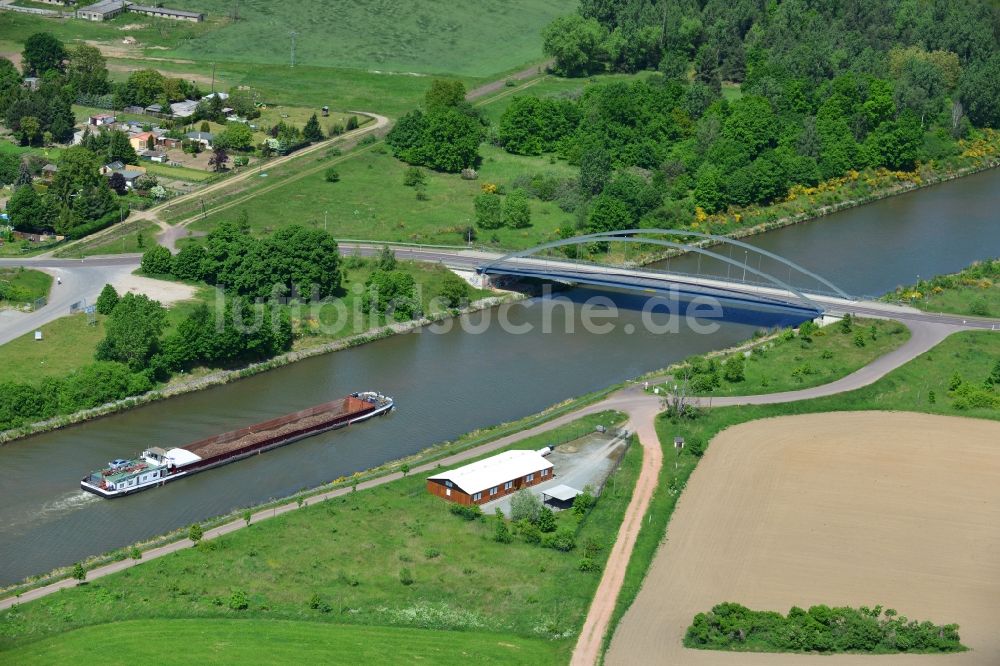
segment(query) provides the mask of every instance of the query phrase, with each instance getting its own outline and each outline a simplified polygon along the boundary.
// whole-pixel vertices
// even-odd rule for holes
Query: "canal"
[[[402,335],[338,353],[313,358],[233,384],[202,391],[0,447],[0,586],[203,519],[335,479],[417,451],[474,429],[521,417],[567,398],[589,392],[691,355],[721,348],[749,337],[756,328],[781,323],[735,312],[711,334],[682,325],[677,333],[655,333],[643,326],[642,298],[610,294],[619,314],[610,333],[594,334],[581,325],[581,304],[597,292],[574,290],[565,303],[548,308],[537,299],[509,306],[504,313],[510,326],[499,326],[497,309],[468,316],[465,328]],[[749,241],[803,264],[857,295],[883,292],[923,275],[954,271],[976,259],[1000,254],[1000,230],[993,208],[1000,172],[991,171],[766,234]],[[323,434],[262,455],[119,500],[103,500],[78,490],[80,477],[109,460],[138,452],[149,445],[172,446],[323,402],[354,391],[373,389],[395,396],[399,409],[392,415],[342,431]],[[693,258],[674,259],[671,267],[694,272]],[[519,334],[506,331],[512,327],[532,329]]]

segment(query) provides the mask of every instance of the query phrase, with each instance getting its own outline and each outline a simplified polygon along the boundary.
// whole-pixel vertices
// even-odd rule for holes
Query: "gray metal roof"
[[[542,494],[560,501],[571,501],[583,492],[563,484],[561,484],[554,487],[543,490]]]

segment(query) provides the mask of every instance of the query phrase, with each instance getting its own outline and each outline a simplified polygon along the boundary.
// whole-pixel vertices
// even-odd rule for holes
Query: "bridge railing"
[[[689,273],[681,271],[667,270],[646,266],[615,266],[567,257],[558,257],[546,255],[535,255],[530,257],[514,258],[506,261],[513,263],[520,261],[549,261],[568,264],[641,273],[651,273],[663,275],[712,280],[720,282],[729,282],[741,285],[779,290],[781,289],[772,283],[758,280],[727,277],[710,274]],[[797,289],[807,294],[835,298],[842,298],[840,294],[832,291],[813,288],[804,288],[796,285]],[[502,272],[503,263],[490,266],[488,271]]]

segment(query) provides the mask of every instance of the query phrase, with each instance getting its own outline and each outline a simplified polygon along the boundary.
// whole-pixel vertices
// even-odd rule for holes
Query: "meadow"
[[[283,64],[290,63],[291,31],[297,31],[295,64],[422,74],[449,74],[484,78],[542,59],[540,30],[551,20],[576,8],[573,0],[555,0],[543,3],[526,0],[484,0],[474,3],[452,3],[445,0],[425,0],[405,4],[376,0],[331,5],[321,0],[299,0],[282,10],[266,0],[245,0],[240,3],[238,22],[223,18],[221,26],[178,44],[169,54],[201,61],[232,60],[255,63]],[[176,7],[204,11],[209,17],[231,17],[234,5],[228,0],[175,0]]]
[[[492,146],[483,145],[480,151],[483,157],[478,180],[463,180],[458,175],[424,171],[426,177],[425,200],[418,199],[416,190],[403,184],[407,164],[396,159],[382,146],[336,161],[340,182],[326,183],[322,169],[317,169],[301,178],[256,196],[246,208],[253,232],[262,233],[290,224],[325,225],[336,238],[457,245],[466,240],[464,230],[474,223],[473,198],[481,192],[484,183],[509,184],[518,175],[540,173],[563,177],[571,176],[574,170],[563,161],[552,163],[536,158],[512,155]],[[478,241],[506,247],[528,247],[554,237],[558,228],[574,221],[572,214],[561,211],[555,203],[531,200],[532,226],[526,229],[503,229],[479,232]],[[207,231],[223,220],[233,218],[237,213],[228,209],[192,223],[191,229]]]
[[[423,474],[317,503],[141,565],[0,614],[0,660],[12,649],[24,646],[24,658],[39,658],[57,645],[34,641],[82,627],[121,621],[186,618],[206,622],[202,642],[222,640],[229,620],[243,619],[262,632],[275,620],[290,620],[328,625],[392,626],[454,631],[474,636],[490,632],[538,641],[543,662],[556,663],[566,661],[599,579],[600,571],[581,571],[579,564],[585,553],[600,566],[605,561],[641,466],[642,447],[632,445],[593,510],[581,519],[571,511],[556,514],[559,526],[576,532],[576,548],[568,553],[527,543],[519,536],[509,545],[493,540],[495,517],[469,521],[451,513],[448,503],[427,493]],[[578,436],[581,431],[621,423],[623,415],[605,411],[517,443],[514,448],[534,449]],[[132,658],[152,657],[161,647],[148,641],[137,646]],[[492,647],[492,655],[506,654],[503,648]]]
[[[349,626],[305,621],[216,619],[160,619],[134,620],[81,628],[13,650],[4,656],[23,666],[71,662],[92,650],[94,645],[113,645],[118,653],[155,659],[156,664],[184,666],[193,663],[255,663],[266,653],[269,664],[289,664],[318,663],[329,664],[428,663],[467,660],[477,664],[559,664],[559,645],[508,634],[472,631],[455,632],[414,628]],[[153,648],[173,644],[177,649]]]
[[[95,325],[89,325],[85,314],[79,314],[59,318],[39,327],[43,335],[42,341],[36,341],[32,332],[3,344],[3,361],[0,365],[0,382],[37,382],[48,377],[63,377],[79,367],[93,361],[94,352],[97,345],[104,336],[103,316],[98,316]]]
[[[724,396],[771,393],[802,389],[825,384],[850,374],[902,345],[910,336],[909,329],[896,321],[856,319],[846,333],[837,323],[823,327],[805,339],[789,329],[771,341],[755,345],[750,355],[744,359],[744,380],[736,382],[726,381],[723,371],[720,385],[704,394],[714,396]],[[692,381],[692,390],[701,393],[694,388],[697,382]]]

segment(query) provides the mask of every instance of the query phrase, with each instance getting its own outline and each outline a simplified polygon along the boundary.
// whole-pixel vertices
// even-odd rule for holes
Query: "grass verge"
[[[7,655],[14,662],[22,665],[68,663],[93,649],[94,645],[114,645],[117,651],[141,662],[183,666],[192,663],[254,663],[267,653],[267,662],[273,664],[323,663],[328,664],[450,662],[469,659],[478,664],[516,664],[557,663],[558,647],[552,644],[511,635],[469,631],[458,632],[394,627],[358,627],[302,621],[214,619],[159,619],[118,622],[83,628],[16,649]],[[163,650],[164,645],[184,646],[176,650]]]

